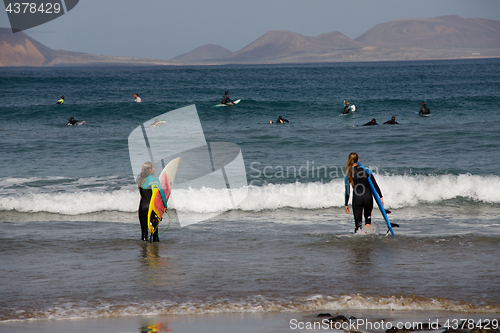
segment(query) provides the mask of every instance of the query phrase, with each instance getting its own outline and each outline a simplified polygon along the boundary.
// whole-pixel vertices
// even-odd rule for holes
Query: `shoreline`
[[[0,330],[26,332],[49,331],[53,333],[74,332],[191,332],[217,333],[224,332],[253,333],[257,332],[268,333],[276,333],[300,331],[344,331],[377,332],[431,331],[440,333],[449,330],[459,330],[463,333],[470,332],[475,328],[489,329],[489,332],[499,332],[500,313],[466,313],[446,311],[419,310],[415,311],[365,310],[326,310],[320,313],[316,311],[312,312],[291,312],[199,314],[149,316],[132,316],[103,318],[48,320],[34,320],[11,322],[0,322]]]

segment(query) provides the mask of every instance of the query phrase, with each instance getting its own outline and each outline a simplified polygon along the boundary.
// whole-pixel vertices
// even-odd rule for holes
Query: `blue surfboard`
[[[368,178],[368,182],[370,186],[372,194],[373,198],[374,197],[377,204],[386,223],[391,234],[394,236],[394,232],[387,216],[387,214],[382,204],[379,196],[369,176]],[[368,175],[372,175],[372,173],[369,169],[365,168],[362,164],[358,162],[358,165],[364,169],[367,173]],[[347,175],[346,178],[346,188],[349,184],[347,182]]]

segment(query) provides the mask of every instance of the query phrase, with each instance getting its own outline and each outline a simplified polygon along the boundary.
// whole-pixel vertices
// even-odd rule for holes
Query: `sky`
[[[500,20],[500,0],[80,0],[77,6],[63,16],[39,26],[23,31],[28,35],[50,48],[101,55],[167,59],[186,53],[206,44],[215,44],[226,48],[234,52],[246,46],[270,30],[287,30],[307,36],[316,36],[322,33],[338,31],[353,39],[357,37],[377,24],[397,19],[418,18],[427,18],[446,15],[458,15],[465,18],[482,18]],[[10,27],[6,11],[0,11],[0,27]]]

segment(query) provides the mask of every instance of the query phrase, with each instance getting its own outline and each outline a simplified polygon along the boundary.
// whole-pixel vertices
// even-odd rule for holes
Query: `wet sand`
[[[404,311],[346,310],[332,311],[326,310],[320,313],[328,314],[332,316],[318,317],[319,312],[303,313],[248,313],[158,316],[151,317],[145,316],[84,319],[72,320],[40,320],[16,322],[6,322],[0,323],[0,332],[50,332],[54,333],[73,332],[118,332],[122,333],[135,332],[169,332],[192,333],[196,332],[211,333],[276,333],[304,331],[335,331],[386,332],[390,327],[411,328],[416,331],[444,332],[448,325],[450,329],[461,329],[463,324],[463,332],[470,332],[472,327],[484,326],[489,322],[490,333],[499,332],[498,328],[500,313],[463,313],[439,311]],[[329,318],[341,316],[350,318],[350,322],[330,321]],[[393,329],[388,332],[399,332]]]

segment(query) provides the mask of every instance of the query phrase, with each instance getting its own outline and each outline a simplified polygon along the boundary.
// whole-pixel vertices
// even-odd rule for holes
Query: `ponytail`
[[[352,176],[353,174],[353,164],[354,164],[358,162],[358,154],[354,152],[350,153],[346,166],[346,175],[349,183],[354,187],[354,184]]]

